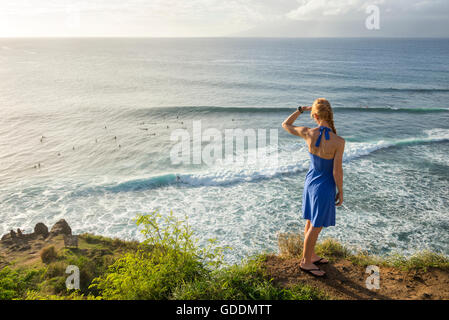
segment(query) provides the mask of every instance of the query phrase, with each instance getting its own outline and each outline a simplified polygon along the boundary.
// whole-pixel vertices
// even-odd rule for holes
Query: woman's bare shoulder
[[[340,136],[336,134],[334,134],[336,139],[336,143],[339,145],[344,147],[345,143],[345,139]]]
[[[331,134],[331,138],[335,143],[340,144],[344,144],[345,141],[346,140],[332,131],[329,133]]]

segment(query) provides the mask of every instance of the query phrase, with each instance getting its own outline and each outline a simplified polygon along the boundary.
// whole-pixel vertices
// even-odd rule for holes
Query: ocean
[[[376,254],[398,253],[409,254],[426,249],[449,255],[449,39],[277,39],[273,38],[111,39],[0,39],[0,235],[18,227],[29,233],[38,221],[50,226],[63,217],[76,233],[88,232],[127,239],[142,239],[133,220],[137,214],[158,211],[163,214],[172,212],[182,219],[186,216],[201,246],[210,238],[216,238],[219,245],[232,247],[225,259],[231,263],[254,253],[276,250],[278,232],[302,232],[301,202],[304,180],[309,163],[306,145],[302,140],[283,131],[280,124],[299,105],[311,105],[314,99],[324,96],[332,103],[337,133],[347,140],[343,163],[345,204],[337,209],[337,225],[323,230],[321,238],[332,237],[355,249],[360,248]],[[268,144],[261,162],[173,163],[170,153],[176,143],[171,137],[179,128],[191,134],[195,123],[201,122],[202,131],[213,128],[222,133],[229,129],[277,131],[278,145]],[[297,125],[314,126],[307,112],[298,119]],[[221,141],[203,142],[202,148]]]

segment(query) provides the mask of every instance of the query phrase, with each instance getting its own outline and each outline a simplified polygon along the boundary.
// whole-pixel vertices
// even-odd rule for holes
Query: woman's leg
[[[317,228],[312,226],[310,226],[305,236],[303,254],[304,262],[307,264],[312,263],[312,257],[314,252],[314,248],[317,241],[319,234],[322,229],[322,227]]]
[[[304,231],[304,240],[306,237],[307,233],[312,225],[310,220],[306,220],[306,223]],[[312,255],[311,259],[313,260],[311,261],[317,261],[322,258],[318,256],[315,251],[315,246],[313,246]],[[329,261],[326,259],[321,260],[325,263]],[[303,255],[304,257],[304,252]]]
[[[306,223],[304,231],[304,240],[306,236],[309,229],[311,225],[311,221],[310,220],[306,220]]]
[[[322,227],[317,228],[310,225],[305,236],[303,254],[303,259],[301,263],[301,267],[308,269],[316,269],[316,267],[313,263],[312,261],[312,257],[314,253],[314,248],[317,241],[317,239],[322,228]],[[318,275],[322,275],[325,273],[322,271],[313,271],[314,274]]]

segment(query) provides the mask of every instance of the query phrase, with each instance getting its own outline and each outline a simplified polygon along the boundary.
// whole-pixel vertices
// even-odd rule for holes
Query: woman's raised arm
[[[295,126],[293,125],[294,121],[298,118],[301,113],[302,112],[296,111],[290,115],[282,124],[282,126],[285,130],[291,134],[302,137],[302,138],[307,139],[308,131],[310,128],[303,126]],[[302,107],[304,111],[310,111],[312,107]]]

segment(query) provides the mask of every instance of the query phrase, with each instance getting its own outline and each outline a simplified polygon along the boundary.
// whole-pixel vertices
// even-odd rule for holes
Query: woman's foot
[[[300,269],[317,277],[323,277],[325,274],[325,272],[323,271],[314,264],[312,263],[307,264],[303,262],[305,261],[303,259],[300,264]]]
[[[327,259],[319,257],[319,256],[315,254],[315,255],[312,256],[312,263],[315,264],[326,264],[330,262]]]

